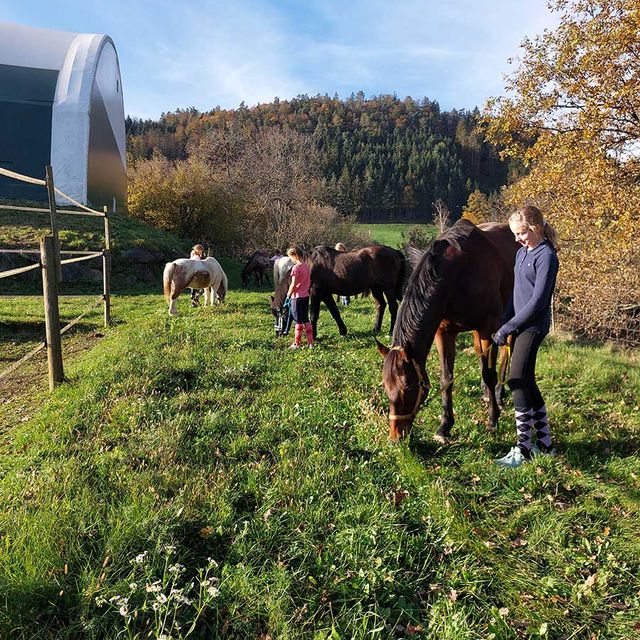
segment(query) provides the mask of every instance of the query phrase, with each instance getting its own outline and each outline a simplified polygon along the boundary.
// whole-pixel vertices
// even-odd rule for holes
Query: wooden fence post
[[[54,239],[55,252],[55,256],[54,256],[58,282],[62,280],[61,262],[60,253],[60,246],[58,234],[57,214],[55,196],[55,188],[54,184],[53,171],[51,165],[46,165],[45,169],[46,179],[46,185],[48,194],[51,222],[52,235]]]
[[[47,353],[48,361],[49,387],[51,391],[64,380],[58,299],[58,280],[56,255],[60,256],[55,247],[55,240],[53,236],[47,236],[40,239],[45,320]]]
[[[110,278],[111,260],[110,237],[109,220],[107,207],[103,206],[104,218],[104,223],[105,245],[103,252],[103,289],[104,311],[104,326],[108,327],[111,321],[110,310]]]

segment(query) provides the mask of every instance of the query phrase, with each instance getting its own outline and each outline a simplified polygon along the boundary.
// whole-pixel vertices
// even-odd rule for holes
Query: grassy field
[[[423,229],[426,235],[430,237],[435,236],[435,229],[434,225],[406,223],[398,223],[394,224],[359,224],[355,225],[356,229],[365,236],[376,242],[396,248],[400,248],[407,243],[409,230],[415,227]]]
[[[393,446],[386,437],[387,401],[380,383],[381,362],[372,341],[373,305],[369,299],[356,300],[343,312],[350,334],[341,339],[326,309],[321,314],[318,349],[289,352],[287,339],[274,338],[267,291],[239,291],[237,266],[229,265],[232,289],[223,307],[191,309],[185,295],[179,304],[180,317],[172,319],[157,291],[114,296],[114,327],[101,329],[98,315],[83,326],[86,351],[74,351],[64,363],[68,381],[48,397],[33,372],[18,396],[4,397],[0,407],[0,638],[15,640],[134,638],[333,639],[406,637],[444,640],[540,638],[572,640],[626,640],[637,636],[640,620],[640,459],[638,455],[640,378],[637,355],[559,338],[546,340],[539,358],[540,379],[562,455],[513,470],[498,470],[491,460],[508,449],[514,437],[510,406],[497,434],[486,435],[478,378],[469,351],[460,350],[455,395],[457,421],[453,443],[443,448],[430,441],[438,421],[437,400],[420,412],[410,443]],[[2,320],[34,317],[41,301],[28,297],[2,298]],[[70,301],[69,315],[82,309],[93,297]],[[433,355],[429,362],[432,379],[438,375]]]

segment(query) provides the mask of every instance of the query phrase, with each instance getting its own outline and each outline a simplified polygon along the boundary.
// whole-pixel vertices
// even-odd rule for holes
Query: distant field
[[[408,238],[409,230],[414,227],[419,227],[424,228],[425,232],[430,236],[435,236],[435,229],[434,225],[403,223],[398,223],[394,224],[359,224],[355,225],[356,229],[368,236],[374,241],[383,244],[394,247],[402,246]]]

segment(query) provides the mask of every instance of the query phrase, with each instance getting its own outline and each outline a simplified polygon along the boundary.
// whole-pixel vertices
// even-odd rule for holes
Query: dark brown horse
[[[241,281],[243,286],[247,286],[251,275],[253,274],[256,285],[262,286],[264,278],[270,285],[269,273],[271,266],[271,262],[268,255],[262,251],[255,251],[247,261],[241,272]]]
[[[486,223],[477,227],[467,220],[459,220],[455,225],[433,241],[415,269],[408,284],[393,335],[391,350],[378,342],[378,349],[384,357],[383,382],[390,401],[389,434],[394,441],[408,435],[414,419],[430,388],[426,367],[426,359],[434,340],[440,357],[442,410],[441,423],[434,437],[438,442],[446,442],[454,422],[452,399],[452,389],[456,336],[461,331],[473,331],[475,349],[481,361],[482,380],[489,393],[489,429],[496,429],[500,411],[495,396],[497,377],[495,367],[497,347],[491,343],[491,335],[499,328],[504,308],[512,294],[514,258],[518,247],[507,224]]]
[[[324,302],[338,326],[340,335],[347,335],[347,330],[334,299],[333,295],[353,296],[370,290],[376,305],[376,316],[373,331],[380,332],[384,311],[388,303],[391,318],[390,334],[393,330],[398,308],[398,302],[402,297],[402,288],[405,277],[406,265],[404,256],[400,251],[384,245],[374,245],[345,252],[322,246],[314,248],[306,258],[311,270],[310,307],[310,319],[313,326],[313,333],[316,338],[320,303]],[[282,311],[282,305],[291,279],[285,278],[278,286],[272,302],[272,309],[277,318]]]

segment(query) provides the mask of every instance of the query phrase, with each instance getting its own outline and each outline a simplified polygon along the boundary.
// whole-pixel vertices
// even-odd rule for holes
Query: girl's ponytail
[[[556,251],[559,251],[557,233],[554,227],[549,224],[546,220],[543,220],[543,227],[542,231],[543,235],[549,244],[553,246]]]

